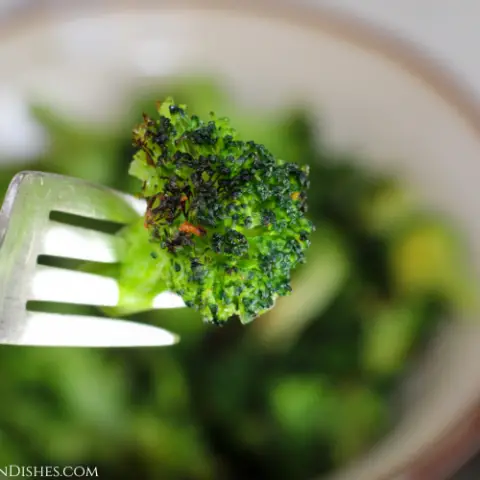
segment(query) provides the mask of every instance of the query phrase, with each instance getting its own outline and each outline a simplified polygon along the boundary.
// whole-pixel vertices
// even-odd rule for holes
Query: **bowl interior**
[[[0,147],[22,152],[22,135],[12,136],[1,113],[7,101],[18,116],[20,128],[35,134],[23,107],[30,98],[42,99],[92,121],[111,119],[121,110],[122,101],[134,88],[174,75],[203,74],[219,78],[237,102],[252,108],[272,109],[290,102],[301,102],[319,114],[319,121],[331,145],[358,150],[372,167],[398,174],[411,184],[423,201],[452,216],[467,237],[476,271],[480,272],[480,219],[477,211],[478,197],[477,180],[480,176],[480,132],[453,103],[444,98],[425,78],[401,64],[396,56],[381,53],[348,29],[334,28],[319,14],[316,20],[221,9],[183,8],[159,9],[139,4],[136,8],[122,8],[86,13],[73,12],[21,28],[4,37],[0,45],[0,64],[9,66],[0,76]],[[368,455],[338,477],[372,480],[386,474],[417,455],[420,449],[436,441],[450,424],[455,422],[480,395],[480,378],[475,372],[480,361],[480,328],[464,320],[449,325],[438,339],[419,371],[415,399],[396,430]]]

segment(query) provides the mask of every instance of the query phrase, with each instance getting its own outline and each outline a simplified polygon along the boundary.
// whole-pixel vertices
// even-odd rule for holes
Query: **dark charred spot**
[[[169,110],[171,114],[176,115],[174,114],[179,114],[184,115],[185,113],[185,111],[183,109],[176,105],[170,105]]]
[[[225,268],[225,272],[230,275],[236,273],[238,273],[238,267],[229,265]]]
[[[262,215],[262,225],[265,226],[274,225],[276,222],[276,217],[275,213],[271,210],[265,210]]]
[[[301,241],[307,241],[308,239],[308,232],[306,231],[301,231],[299,236]]]
[[[199,127],[195,130],[188,133],[188,137],[191,141],[197,145],[215,145],[217,141],[217,137],[215,135],[215,129],[216,131],[215,124],[211,121],[208,125]]]
[[[245,218],[244,222],[244,226],[247,228],[251,228],[252,224],[253,226],[253,221],[252,217],[249,216]]]

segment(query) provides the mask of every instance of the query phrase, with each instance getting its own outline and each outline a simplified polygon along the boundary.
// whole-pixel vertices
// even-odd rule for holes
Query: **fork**
[[[32,346],[103,347],[154,346],[171,345],[180,340],[175,334],[164,329],[126,320],[89,316],[27,311],[27,301],[35,300],[98,306],[117,306],[119,289],[115,279],[68,269],[39,265],[37,261],[39,254],[90,261],[113,263],[117,261],[117,236],[81,227],[67,225],[50,219],[50,212],[56,211],[94,219],[126,224],[137,219],[146,209],[144,201],[120,192],[75,178],[42,172],[25,171],[17,174],[10,183],[0,213],[0,344]],[[165,291],[155,299],[152,308],[175,308],[185,306],[178,296]]]

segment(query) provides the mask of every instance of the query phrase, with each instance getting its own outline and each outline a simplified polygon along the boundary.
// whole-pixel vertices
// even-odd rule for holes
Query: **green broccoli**
[[[310,243],[309,237],[315,226],[305,216],[307,209],[308,167],[286,162],[276,158],[263,146],[252,141],[240,141],[227,118],[217,118],[212,112],[209,121],[205,122],[195,115],[189,115],[185,105],[176,105],[171,97],[158,106],[159,119],[153,120],[144,114],[144,121],[134,129],[133,142],[137,149],[129,173],[142,181],[141,195],[147,202],[144,226],[148,232],[151,260],[155,265],[156,274],[167,289],[180,295],[188,306],[197,309],[205,321],[220,324],[235,316],[244,324],[272,308],[277,297],[287,295],[291,292],[290,273],[296,265],[305,262],[305,251]]]

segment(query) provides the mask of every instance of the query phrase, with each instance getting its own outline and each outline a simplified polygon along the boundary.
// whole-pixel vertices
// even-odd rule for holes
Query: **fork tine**
[[[186,306],[182,298],[178,295],[172,292],[165,291],[154,297],[153,301],[152,308],[157,309],[165,309],[182,308]]]
[[[178,336],[166,330],[157,327],[124,320],[76,315],[67,315],[37,312],[27,312],[26,322],[19,338],[7,343],[12,343],[31,346],[93,347],[136,347],[161,346],[172,345],[178,342]]]
[[[138,218],[145,210],[145,202],[131,196],[103,186],[94,184],[80,179],[54,174],[32,171],[25,171],[16,175],[11,183],[12,191],[19,197],[29,196],[29,202],[36,202],[40,204],[48,211],[58,211],[91,218],[121,223],[128,223]]]
[[[53,221],[49,221],[46,228],[46,232],[39,253],[55,256],[108,263],[113,263],[118,261],[118,256],[121,245],[121,239],[117,236],[111,235],[96,231],[80,227],[72,226]]]
[[[97,306],[108,306],[112,307],[118,305],[119,295],[119,287],[115,279],[89,273],[39,265],[34,273],[27,299],[33,300],[90,305]]]
[[[39,265],[34,273],[29,292],[27,296],[28,300],[46,301],[109,307],[117,306],[119,298],[119,289],[117,281],[111,278],[84,272]],[[184,308],[185,304],[181,297],[174,293],[168,291],[164,291],[153,298],[151,309],[165,309]]]
[[[52,176],[47,179],[53,186],[49,199],[52,204],[52,210],[56,210],[81,216],[121,223],[129,223],[137,219],[141,210],[145,210],[144,202],[133,197],[99,185],[91,184],[87,182],[69,178],[67,183],[65,178],[61,176]]]

